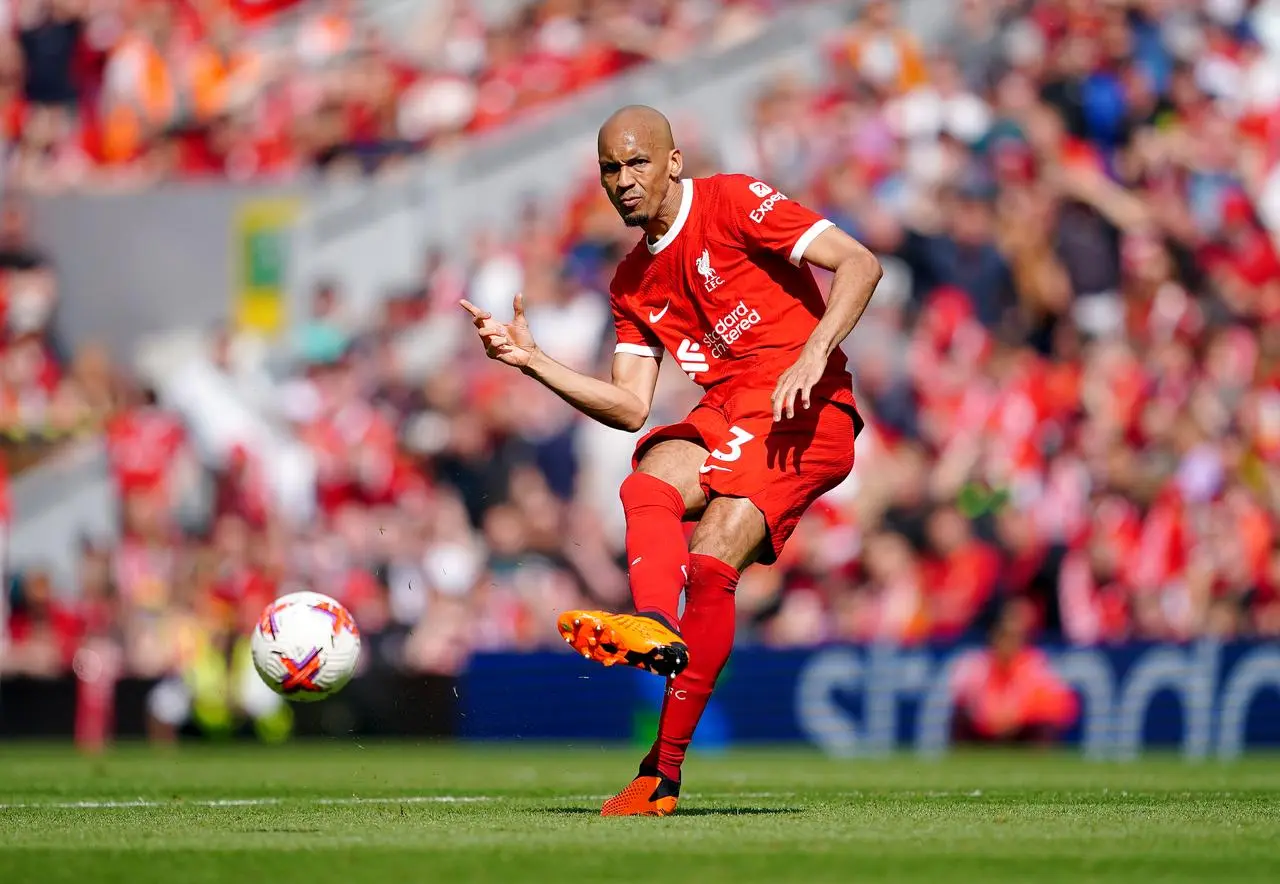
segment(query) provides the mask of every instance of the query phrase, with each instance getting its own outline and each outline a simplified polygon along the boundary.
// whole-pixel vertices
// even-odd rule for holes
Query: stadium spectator
[[[11,470],[20,471],[68,440],[87,437],[101,431],[121,406],[122,382],[105,349],[89,341],[75,352],[68,352],[54,332],[54,321],[60,297],[57,273],[46,253],[31,240],[27,208],[21,196],[9,195],[0,206],[0,447]]]
[[[74,603],[65,603],[56,598],[51,576],[43,571],[29,571],[15,584],[7,626],[8,636],[4,665],[5,673],[39,677],[52,677],[68,670],[83,634],[84,623]]]
[[[18,5],[16,28],[25,63],[25,100],[34,108],[70,108],[77,100],[74,78],[76,56],[84,25],[82,0],[25,0]]]
[[[953,696],[953,737],[959,743],[1031,743],[1044,744],[1056,741],[1075,720],[1079,712],[1077,699],[1070,689],[1053,671],[1043,653],[1026,645],[1029,620],[1027,607],[1019,602],[1006,607],[994,626],[988,647],[968,653],[957,664],[951,681]]]

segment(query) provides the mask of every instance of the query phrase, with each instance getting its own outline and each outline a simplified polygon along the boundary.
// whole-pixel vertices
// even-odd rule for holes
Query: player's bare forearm
[[[817,238],[805,255],[806,260],[835,272],[830,291],[825,314],[809,337],[807,345],[825,360],[837,349],[854,328],[864,312],[883,273],[880,263],[873,253],[841,231],[831,228]],[[817,251],[816,255],[810,257],[810,251]],[[831,242],[822,243],[830,236]]]
[[[774,421],[794,417],[797,399],[802,409],[809,409],[811,392],[826,370],[828,360],[861,318],[882,275],[880,263],[869,250],[837,228],[829,227],[816,237],[804,251],[803,260],[835,272],[825,313],[810,335],[799,357],[778,379],[772,397]]]
[[[517,294],[513,300],[513,320],[508,323],[499,323],[490,313],[465,300],[459,303],[470,315],[489,358],[517,368],[537,380],[582,413],[610,427],[631,431],[640,429],[648,417],[657,380],[658,359],[622,353],[614,355],[611,383],[591,377],[564,366],[542,352],[530,332],[524,310],[523,295]]]
[[[623,355],[615,356],[613,381],[607,381],[577,372],[537,350],[521,371],[541,383],[581,413],[609,427],[634,432],[643,426],[648,417],[657,376],[657,359]]]

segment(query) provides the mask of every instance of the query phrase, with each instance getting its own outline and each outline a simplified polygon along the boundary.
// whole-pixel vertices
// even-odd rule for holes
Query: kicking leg
[[[673,628],[678,620],[678,600],[687,579],[688,553],[682,524],[685,516],[698,514],[706,506],[706,499],[698,481],[698,468],[709,454],[701,445],[685,440],[671,440],[657,445],[646,453],[638,467],[622,484],[620,494],[626,520],[626,550],[633,601],[637,612],[658,614]]]
[[[669,676],[682,670],[688,661],[688,651],[678,632],[677,617],[679,596],[687,580],[689,560],[682,523],[685,516],[698,514],[707,503],[698,481],[698,469],[709,454],[705,448],[693,442],[677,439],[658,443],[645,453],[636,470],[624,481],[620,493],[626,517],[626,546],[633,600],[638,616],[597,611],[569,611],[560,616],[558,626],[563,638],[585,657],[610,665],[622,663]]]

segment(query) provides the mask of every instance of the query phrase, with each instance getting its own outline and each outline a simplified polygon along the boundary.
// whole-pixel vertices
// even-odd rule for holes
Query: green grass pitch
[[[680,813],[668,819],[600,819],[599,801],[631,776],[635,749],[303,743],[271,748],[184,746],[170,753],[125,746],[95,760],[46,746],[0,746],[0,882],[7,884],[74,882],[344,882],[581,882],[585,881],[812,882],[1280,881],[1280,758],[1261,756],[1230,765],[1157,758],[1126,765],[1087,762],[1073,756],[1037,754],[954,755],[934,762],[905,757],[838,761],[799,751],[743,751],[690,758]]]

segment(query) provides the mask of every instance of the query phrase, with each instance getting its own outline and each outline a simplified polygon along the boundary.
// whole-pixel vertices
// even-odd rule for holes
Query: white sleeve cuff
[[[796,242],[790,254],[789,262],[796,266],[800,265],[803,259],[804,253],[812,242],[823,232],[834,225],[830,220],[823,219],[814,223]]]
[[[615,354],[627,354],[654,358],[660,360],[663,352],[662,348],[628,343],[618,343],[615,348]]]

